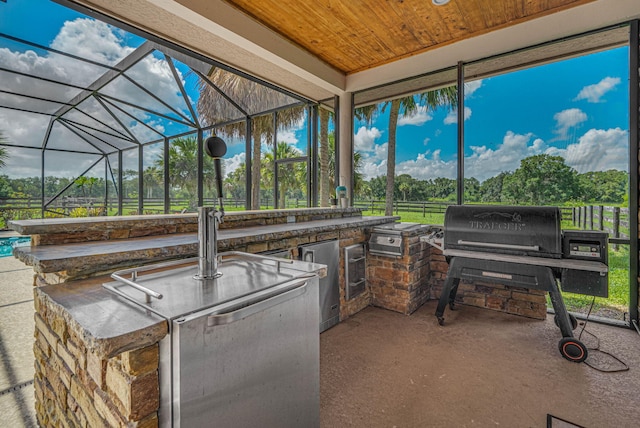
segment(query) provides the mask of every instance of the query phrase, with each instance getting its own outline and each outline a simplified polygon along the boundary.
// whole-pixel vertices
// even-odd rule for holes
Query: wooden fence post
[[[582,223],[581,219],[582,209],[581,207],[577,207],[577,224],[578,228],[580,228]]]
[[[613,230],[614,238],[619,238],[620,216],[620,208],[618,207],[614,207],[613,214]],[[617,244],[614,244],[613,247],[614,250],[617,250],[618,248]]]
[[[599,208],[599,230],[602,231],[604,230],[604,206],[600,205]]]
[[[423,213],[423,217],[426,217],[426,202],[424,202],[422,203]]]
[[[588,207],[589,211],[589,220],[590,230],[594,230],[594,220],[593,205],[592,205]]]

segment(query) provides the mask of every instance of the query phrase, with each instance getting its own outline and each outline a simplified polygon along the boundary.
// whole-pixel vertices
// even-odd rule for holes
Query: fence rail
[[[421,213],[425,217],[429,214],[444,214],[448,206],[454,204],[452,203],[422,201],[394,201],[393,208],[394,213],[399,214],[400,212]],[[385,212],[386,202],[385,200],[359,200],[354,201],[353,206],[374,213],[378,212],[383,213]]]
[[[599,230],[608,232],[611,238],[622,241],[629,238],[629,209],[599,205],[590,205],[577,207],[561,207],[562,220],[578,228],[586,230]],[[44,200],[48,211],[55,211],[64,216],[73,216],[75,210],[89,209],[89,215],[112,214],[117,208],[117,200],[111,199],[105,204],[104,198],[95,198],[65,197],[50,201]],[[0,200],[0,217],[5,220],[24,218],[39,218],[41,210],[41,198],[6,198]],[[434,214],[443,215],[447,207],[454,203],[423,201],[394,201],[393,210],[395,214],[406,213],[421,214],[423,218]],[[353,206],[375,214],[385,212],[386,200],[354,200]],[[143,214],[159,214],[165,212],[164,202],[162,198],[144,198],[143,203]],[[185,198],[171,198],[169,213],[176,213],[196,210],[192,202]],[[123,214],[138,214],[138,198],[124,198],[123,203]],[[226,209],[244,209],[245,199],[224,199]],[[285,200],[285,208],[297,208],[306,207],[306,200]],[[260,202],[263,209],[274,208],[274,199],[266,198]],[[205,198],[204,204],[214,206],[217,201],[213,198]]]
[[[573,225],[582,229],[606,231],[613,238],[629,239],[629,209],[627,208],[600,206],[590,206],[576,207],[572,208],[572,221]]]
[[[53,211],[64,216],[74,216],[74,210],[83,210],[90,209],[94,212],[98,212],[102,215],[112,215],[117,209],[117,199],[109,199],[106,204],[104,198],[65,197],[52,200],[45,199],[45,206],[48,213]],[[0,214],[12,211],[18,216],[22,210],[24,215],[31,217],[38,217],[42,209],[42,202],[40,198],[2,198],[0,202]],[[195,212],[196,208],[192,201],[187,198],[171,198],[169,202],[169,213],[176,213],[188,211]],[[165,207],[163,198],[143,198],[143,213],[150,214],[157,214],[164,213]],[[138,214],[138,198],[123,198],[123,214]],[[225,208],[232,209],[245,209],[245,199],[224,199]],[[307,206],[306,199],[287,199],[285,203],[286,208],[301,208]],[[262,209],[271,209],[275,206],[273,198],[262,198],[261,203]],[[216,198],[205,198],[203,202],[204,206],[213,206],[218,203]]]

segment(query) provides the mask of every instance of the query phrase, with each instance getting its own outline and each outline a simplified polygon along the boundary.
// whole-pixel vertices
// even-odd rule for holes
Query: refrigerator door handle
[[[305,249],[304,252],[303,257],[303,261],[308,262],[314,263],[315,257],[315,250]]]
[[[250,316],[285,302],[301,295],[305,293],[307,289],[307,281],[305,280],[294,288],[288,291],[239,309],[226,313],[211,315],[207,317],[207,327],[226,325]]]

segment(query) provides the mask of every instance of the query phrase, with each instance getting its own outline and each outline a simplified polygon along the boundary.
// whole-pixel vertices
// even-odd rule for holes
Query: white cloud
[[[66,21],[60,31],[51,44],[52,48],[84,58],[102,63],[115,64],[132,52],[135,48],[123,47],[121,41],[115,33],[117,30],[105,23],[88,18],[79,18],[72,21]]]
[[[102,63],[114,65],[128,55],[135,49],[124,45],[119,30],[104,23],[86,18],[80,18],[66,22],[51,44],[53,48]],[[0,65],[23,73],[81,85],[88,85],[105,72],[104,68],[53,53],[40,54],[33,51],[19,52],[0,47]],[[180,92],[166,63],[152,56],[148,56],[128,72],[129,76],[171,105],[182,105]],[[49,121],[47,116],[29,114],[7,109],[0,109],[0,124],[13,124],[1,127],[3,135],[9,143],[21,146],[40,147]],[[50,84],[37,80],[7,73],[0,83],[0,89],[66,102],[80,91]],[[132,102],[150,98],[141,91],[130,89],[134,86],[123,79],[111,83],[111,92]],[[18,168],[15,155],[2,172],[12,176],[36,176],[40,175],[38,154],[28,156],[33,159],[32,166]],[[82,110],[89,114],[96,114],[103,121],[117,128],[116,122],[106,113],[98,113],[103,111],[98,103],[90,99],[81,105]],[[135,135],[144,141],[158,138],[157,134],[127,118],[124,121],[133,127]],[[147,116],[148,124],[163,133],[166,123]],[[26,99],[11,103],[16,107],[34,110]],[[70,113],[69,119],[86,121],[86,116],[80,113]],[[53,145],[62,146],[74,142],[64,141],[49,141]],[[159,107],[159,102],[151,106],[162,112],[169,112],[165,107]],[[67,155],[71,162],[75,162],[72,155]],[[57,107],[51,106],[50,113],[54,112]],[[95,150],[87,145],[86,151]],[[75,145],[83,144],[79,138]],[[140,103],[149,106],[149,101]]]
[[[457,166],[456,160],[443,161],[440,156],[441,150],[436,150],[432,152],[428,151],[417,155],[416,159],[402,162],[396,166],[396,175],[408,174],[417,179],[422,180],[431,179],[439,177],[452,178],[456,178]]]
[[[361,152],[362,171],[364,176],[368,179],[382,175],[386,175],[387,154],[388,148],[388,143],[374,145],[371,151],[365,152]]]
[[[456,124],[458,123],[458,110],[456,109],[452,109],[445,118],[443,122],[445,125]],[[464,106],[464,119],[465,121],[469,119],[470,118],[472,114],[472,110],[468,107]]]
[[[587,115],[581,110],[577,108],[570,108],[557,113],[553,116],[556,121],[556,128],[554,132],[558,135],[557,139],[563,140],[568,138],[568,133],[569,129],[576,127],[587,120]]]
[[[433,119],[428,110],[426,106],[418,106],[416,111],[412,114],[407,116],[400,116],[397,124],[398,126],[411,125],[420,126],[429,121]]]
[[[521,159],[533,155],[543,153],[547,147],[543,141],[534,137],[531,133],[522,135],[508,131],[505,135],[502,142],[495,149],[491,149],[486,146],[471,146],[472,155],[465,158],[465,176],[474,177],[481,181],[485,179],[498,174],[503,171],[512,171],[518,168]],[[456,178],[457,170],[457,159],[445,160],[441,158],[441,149],[432,150],[428,150],[423,153],[419,153],[414,159],[398,163],[396,167],[396,175],[407,174],[419,180],[425,180],[439,177]],[[386,142],[371,155],[363,156],[363,173],[366,180],[377,176],[386,175]]]
[[[478,79],[480,80],[469,81],[471,82],[466,82],[464,85],[464,91],[465,99],[472,96],[482,85],[483,79]]]
[[[287,144],[295,146],[299,141],[297,137],[296,138],[295,130],[289,129],[285,130],[279,130],[277,134],[277,138],[278,142],[286,142]]]
[[[604,130],[598,129],[591,129],[579,138],[578,142],[574,144],[570,144],[566,149],[550,148],[545,152],[549,154],[561,156],[565,158],[566,164],[574,168],[580,173],[591,171],[602,171],[610,169],[628,170],[628,131],[618,128]]]
[[[509,130],[503,138],[502,143],[497,145],[495,149],[491,149],[486,146],[471,146],[472,155],[465,158],[465,176],[470,177],[474,177],[481,181],[505,171],[513,171],[519,167],[521,159],[534,155],[543,153],[546,148],[545,144],[541,139],[535,138],[532,133],[524,134],[516,134]]]
[[[589,171],[601,171],[611,169],[628,170],[628,132],[619,128],[605,130],[591,129],[581,136],[576,143],[570,144],[565,148],[552,147],[531,133],[517,134],[509,130],[494,149],[484,145],[470,147],[471,155],[465,157],[465,177],[476,177],[480,182],[505,171],[515,171],[520,165],[521,160],[530,156],[544,154],[564,157],[566,163],[581,173]],[[456,179],[457,163],[455,159],[447,160],[442,159],[440,150],[428,150],[417,155],[415,159],[401,162],[396,165],[396,175],[408,174],[420,181],[440,177]],[[363,173],[366,180],[386,174],[386,153],[387,143],[375,147],[375,151],[363,156]]]
[[[223,158],[224,166],[225,177],[232,173],[242,165],[245,163],[246,155],[243,151],[229,158]]]
[[[362,125],[358,130],[354,136],[354,144],[355,150],[362,152],[370,152],[374,150],[376,145],[374,140],[378,139],[382,135],[381,131],[374,127],[370,129]]]
[[[621,79],[617,77],[606,77],[597,83],[583,87],[577,96],[576,95],[575,101],[585,99],[591,103],[596,103],[600,102],[602,97],[608,92],[615,88],[621,81]]]

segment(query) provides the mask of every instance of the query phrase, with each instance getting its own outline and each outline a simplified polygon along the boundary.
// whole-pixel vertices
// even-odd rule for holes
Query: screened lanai
[[[222,136],[233,151],[224,163],[226,171],[236,170],[228,189],[236,207],[252,209],[252,185],[259,192],[259,181],[252,181],[252,174],[260,180],[260,168],[252,170],[252,162],[260,162],[260,145],[278,142],[278,132],[287,132],[287,125],[293,122],[303,136],[302,149],[287,157],[286,163],[299,163],[311,183],[318,171],[308,159],[318,153],[312,147],[312,120],[317,117],[317,105],[302,97],[203,57],[145,39],[85,16],[78,16],[75,20],[65,22],[54,42],[47,45],[37,36],[26,38],[21,34],[0,34],[0,107],[3,123],[0,127],[1,145],[7,155],[3,174],[31,179],[32,189],[23,191],[25,197],[37,195],[40,199],[38,209],[31,209],[29,217],[68,215],[75,209],[79,215],[113,215],[191,211],[214,197],[212,161],[203,154],[202,141],[214,134]],[[102,46],[99,52],[83,51],[83,46],[65,50],[61,37],[66,27],[79,40],[97,37],[112,46]],[[271,175],[266,193],[271,193],[270,207],[278,207],[278,168],[271,166],[276,172]],[[317,192],[307,189],[299,203],[307,206],[315,203]],[[30,200],[14,202],[22,208],[35,208]],[[269,155],[273,165],[279,165],[278,152]],[[114,36],[126,41],[119,45]],[[39,183],[32,183],[37,175]]]

